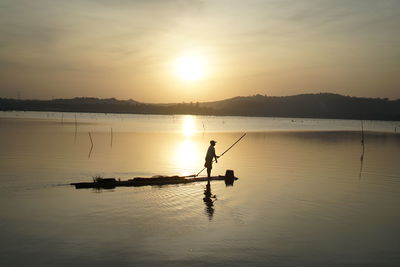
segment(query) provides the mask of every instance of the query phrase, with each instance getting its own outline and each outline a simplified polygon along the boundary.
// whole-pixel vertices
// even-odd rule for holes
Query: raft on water
[[[203,181],[224,180],[227,185],[233,185],[233,182],[239,178],[235,177],[232,170],[227,170],[225,175],[213,176],[209,178],[205,177],[194,177],[190,178],[186,176],[156,176],[149,178],[138,177],[131,179],[123,181],[112,178],[94,178],[93,182],[89,182],[71,183],[76,189],[93,188],[112,189],[116,187],[149,186],[157,186],[177,184],[183,184]]]

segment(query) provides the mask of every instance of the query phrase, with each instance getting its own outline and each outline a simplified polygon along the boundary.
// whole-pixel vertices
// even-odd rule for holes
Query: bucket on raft
[[[233,186],[234,180],[235,180],[234,171],[232,170],[226,170],[225,177],[225,182],[226,186]]]

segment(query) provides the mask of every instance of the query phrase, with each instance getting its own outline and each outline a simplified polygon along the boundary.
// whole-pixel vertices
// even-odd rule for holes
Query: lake
[[[174,115],[83,114],[46,112],[0,112],[0,226],[0,266],[78,266],[82,265],[113,266],[153,265],[186,266],[216,265],[221,266],[400,266],[400,156],[400,122],[363,121],[365,148],[363,153],[360,121],[293,118],[260,118]],[[217,140],[216,150],[219,155],[246,132],[247,136],[214,164],[213,174],[224,174],[226,169],[232,169],[239,178],[232,186],[226,186],[223,181],[211,181],[211,191],[216,197],[211,204],[203,201],[206,182],[158,187],[119,187],[110,190],[76,189],[69,183],[90,181],[97,176],[125,179],[158,175],[188,175],[196,173],[203,168],[205,154],[211,139]]]

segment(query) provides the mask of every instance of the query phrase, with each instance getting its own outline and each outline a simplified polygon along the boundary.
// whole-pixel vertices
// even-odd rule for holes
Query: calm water
[[[400,160],[400,122],[365,121],[365,154],[361,162],[360,121],[226,117],[129,115],[19,112],[2,112],[0,116],[0,265],[60,266],[87,265],[107,266],[160,265],[291,266],[400,266]],[[120,188],[112,190],[77,190],[67,184],[73,182],[90,181],[92,176],[115,177],[123,179],[138,176],[193,174],[202,168],[205,153],[210,139],[217,139],[217,154],[229,147],[245,131],[248,135],[222,158],[213,170],[213,174],[223,174],[226,169],[233,169],[240,179],[230,188],[220,181],[212,182],[211,189],[217,198],[211,207],[204,204],[203,197],[205,183],[159,187]],[[92,151],[88,131],[92,136],[94,145]]]

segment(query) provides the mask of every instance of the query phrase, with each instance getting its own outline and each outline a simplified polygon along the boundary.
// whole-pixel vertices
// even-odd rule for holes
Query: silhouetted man
[[[217,159],[220,158],[216,155],[215,150],[216,141],[212,140],[210,141],[210,145],[209,147],[205,158],[205,162],[204,167],[208,168],[207,169],[207,174],[209,179],[211,175],[211,172],[213,160],[215,157],[215,161],[217,164]]]

